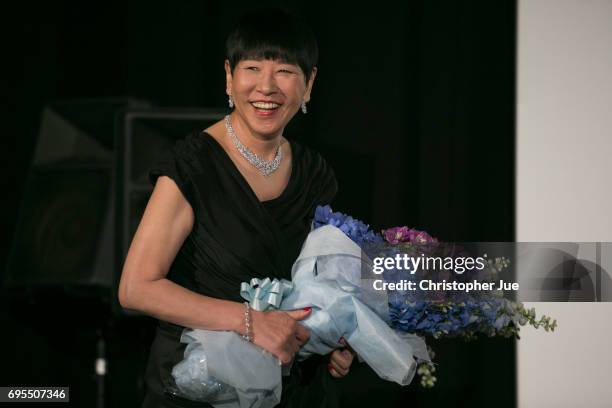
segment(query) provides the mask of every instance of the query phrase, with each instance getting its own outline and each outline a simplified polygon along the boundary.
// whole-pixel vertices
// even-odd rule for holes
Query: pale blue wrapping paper
[[[419,336],[395,332],[388,325],[387,292],[374,290],[370,280],[361,279],[362,267],[368,268],[372,264],[362,253],[360,248],[335,226],[327,225],[310,232],[292,269],[293,288],[287,287],[280,294],[282,310],[302,309],[309,306],[313,308],[309,317],[300,322],[310,330],[310,338],[297,355],[297,359],[302,360],[313,354],[327,354],[342,346],[338,340],[343,336],[361,361],[365,361],[381,378],[403,385],[410,384],[416,371],[416,359],[429,361],[425,343]],[[238,334],[231,332],[187,329],[180,340],[188,344],[183,361],[175,366],[172,372],[178,388],[177,394],[199,401],[207,401],[216,407],[265,408],[274,406],[279,402],[282,389],[281,368],[276,357],[256,346],[243,340]],[[259,291],[248,291],[243,284],[242,293],[252,294]],[[279,294],[267,295],[277,303]]]

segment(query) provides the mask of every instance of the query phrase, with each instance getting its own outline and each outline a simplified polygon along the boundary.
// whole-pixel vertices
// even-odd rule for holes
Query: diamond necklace
[[[225,124],[227,131],[231,138],[235,146],[240,153],[250,164],[254,166],[266,177],[267,177],[278,169],[282,157],[282,153],[280,143],[277,148],[275,156],[272,160],[268,161],[261,158],[247,147],[241,143],[234,132],[229,115],[225,116]]]

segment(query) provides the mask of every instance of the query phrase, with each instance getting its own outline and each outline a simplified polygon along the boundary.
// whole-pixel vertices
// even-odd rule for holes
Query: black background
[[[319,69],[307,115],[298,114],[284,134],[320,151],[334,165],[340,188],[334,208],[361,218],[377,229],[401,224],[423,229],[445,241],[514,241],[514,153],[516,1],[420,0],[394,3],[376,2],[348,5],[325,2],[281,2],[286,8],[306,18],[318,37],[320,50]],[[242,12],[253,6],[252,1],[128,1],[117,3],[33,3],[5,15],[10,32],[3,54],[6,68],[2,116],[4,195],[1,216],[3,233],[2,258],[5,262],[44,106],[53,100],[98,97],[128,96],[149,100],[161,106],[223,108],[227,103],[223,66],[225,37]],[[95,406],[96,390],[94,371],[96,324],[107,321],[107,305],[94,298],[76,303],[53,298],[10,300],[4,295],[0,311],[3,336],[0,341],[0,385],[70,385],[72,406]],[[454,407],[515,406],[514,342],[501,339],[482,339],[475,342],[445,341],[431,342],[437,352],[438,382],[434,390],[421,390],[417,381],[405,388],[378,380],[366,367],[355,365],[347,378],[340,380],[346,406],[439,406]],[[107,406],[139,406],[143,391],[142,375],[155,323],[149,317],[112,320],[108,349]]]

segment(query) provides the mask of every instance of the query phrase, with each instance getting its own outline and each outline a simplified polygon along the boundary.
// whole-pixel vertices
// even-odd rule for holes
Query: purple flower
[[[411,230],[408,227],[404,226],[402,227],[396,227],[390,228],[384,231],[384,237],[386,241],[392,244],[397,244],[403,242],[410,241],[410,234],[409,236]]]
[[[419,231],[415,229],[411,229],[408,234],[410,242],[421,244],[437,243],[438,241],[437,239],[430,236],[427,232],[423,231]]]
[[[396,227],[390,228],[384,231],[384,236],[386,241],[392,244],[398,244],[404,242],[409,242],[417,244],[423,244],[438,243],[437,239],[432,237],[427,233],[425,231],[421,231],[404,226],[400,227]]]

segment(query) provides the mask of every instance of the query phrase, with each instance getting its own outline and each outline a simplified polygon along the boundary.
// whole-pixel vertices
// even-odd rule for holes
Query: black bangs
[[[239,24],[229,36],[226,43],[226,51],[232,72],[240,61],[248,59],[260,60],[265,59],[279,60],[283,62],[298,65],[304,73],[307,81],[317,63],[318,55],[318,49],[316,39],[308,26],[296,17],[277,9],[259,9],[244,16]]]

